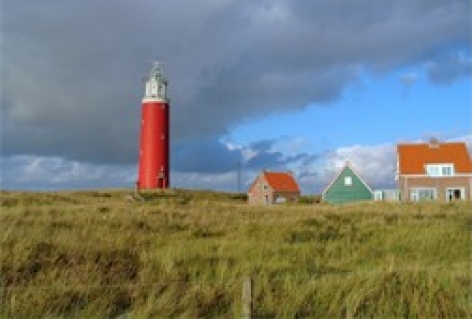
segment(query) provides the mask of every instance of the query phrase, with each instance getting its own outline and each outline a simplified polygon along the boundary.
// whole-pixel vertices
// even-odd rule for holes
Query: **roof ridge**
[[[423,146],[430,145],[430,142],[406,142],[402,143],[398,143],[397,146],[407,145],[410,146]],[[467,146],[466,145],[466,143],[461,141],[453,141],[449,142],[440,142],[438,143],[440,146],[445,145],[459,144]]]

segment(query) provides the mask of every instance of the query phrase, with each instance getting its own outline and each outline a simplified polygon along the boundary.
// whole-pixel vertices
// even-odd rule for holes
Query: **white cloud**
[[[237,192],[239,186],[237,166],[235,170],[224,173],[207,174],[203,173],[189,173],[171,172],[172,186],[177,188],[200,189],[218,190],[223,191]],[[245,192],[246,188],[242,179],[241,178],[240,187],[240,191]]]
[[[414,72],[408,72],[410,73],[406,73],[399,76],[399,79],[402,84],[406,86],[410,86],[414,84],[418,79],[418,74]]]
[[[126,187],[132,187],[136,178],[136,170],[135,166],[127,165],[99,165],[69,160],[58,157],[37,156],[29,155],[20,155],[16,156],[4,156],[1,158],[2,164],[2,175],[1,186],[5,189],[51,190],[85,188]]]

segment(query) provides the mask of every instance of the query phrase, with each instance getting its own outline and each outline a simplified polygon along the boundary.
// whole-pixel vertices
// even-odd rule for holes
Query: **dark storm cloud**
[[[182,172],[193,172],[213,174],[226,172],[235,169],[242,157],[241,150],[237,149],[231,149],[220,141],[212,138],[195,138],[178,140],[177,142],[172,144],[172,155],[173,169]]]
[[[262,140],[250,143],[249,146],[249,148],[253,151],[258,152],[256,153],[263,152],[268,152],[273,146],[277,141],[278,140],[273,140],[267,139],[269,140]]]
[[[472,61],[467,57],[459,53],[448,55],[433,61],[432,61],[427,64],[427,68],[428,78],[435,83],[440,84],[450,84],[459,79],[470,76],[472,71]]]
[[[76,1],[27,1],[7,0],[3,3],[2,82],[2,153],[45,155],[96,163],[134,163],[136,159],[140,102],[143,89],[142,77],[148,73],[148,60],[162,60],[170,83],[174,169],[186,171],[193,170],[222,171],[230,168],[237,157],[237,151],[228,149],[219,140],[231,126],[244,119],[264,116],[270,113],[301,108],[310,103],[325,104],[337,99],[346,86],[357,80],[361,67],[377,72],[389,71],[396,67],[436,61],[454,45],[468,52],[471,42],[471,1],[382,0],[304,1],[193,1],[189,0],[136,2],[120,0],[98,3],[92,0]],[[434,64],[428,72],[433,80],[454,79],[467,74],[449,61]],[[251,165],[285,162],[279,153],[261,153]],[[215,158],[203,159],[213,153]]]
[[[286,163],[285,157],[283,153],[278,151],[267,151],[263,152],[260,152],[247,161],[246,166],[247,168],[256,170],[269,169],[281,169]]]
[[[310,155],[302,153],[289,156],[280,151],[275,150],[275,144],[278,140],[263,140],[239,147],[231,146],[220,140],[212,138],[200,138],[199,137],[182,139],[172,144],[172,154],[173,170],[186,173],[215,174],[219,174],[236,170],[239,164],[242,169],[248,170],[277,169],[284,169],[286,165],[297,162],[308,163],[314,161],[314,157]],[[251,156],[245,156],[245,154],[251,154]]]
[[[279,170],[284,169],[289,164],[304,160],[310,155],[306,154],[300,154],[288,156],[279,151],[267,151],[259,153],[246,162],[246,168],[254,170],[270,169],[275,170],[275,169]]]
[[[314,162],[317,156],[304,153],[300,153],[289,156],[280,151],[275,149],[275,145],[279,140],[263,140],[249,144],[243,151],[253,155],[245,161],[244,164],[245,169],[259,171],[264,169],[277,170],[285,169],[290,164],[301,163],[301,165],[308,165]]]

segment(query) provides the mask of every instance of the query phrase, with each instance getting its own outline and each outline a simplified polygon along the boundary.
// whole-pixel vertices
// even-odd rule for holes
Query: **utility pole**
[[[241,163],[240,158],[237,163],[237,192],[240,193],[241,189]]]

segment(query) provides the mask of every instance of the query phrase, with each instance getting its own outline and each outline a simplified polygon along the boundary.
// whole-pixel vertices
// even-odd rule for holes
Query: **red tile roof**
[[[272,172],[264,171],[264,177],[270,186],[274,191],[283,192],[299,192],[299,187],[292,174],[288,172]]]
[[[454,164],[455,173],[472,173],[472,164],[470,156],[465,143],[453,142],[455,143],[439,143],[435,141],[431,141],[430,143],[412,144],[400,144],[397,146],[397,150],[399,158],[399,173],[403,175],[408,174],[426,174],[425,165],[428,164]]]

